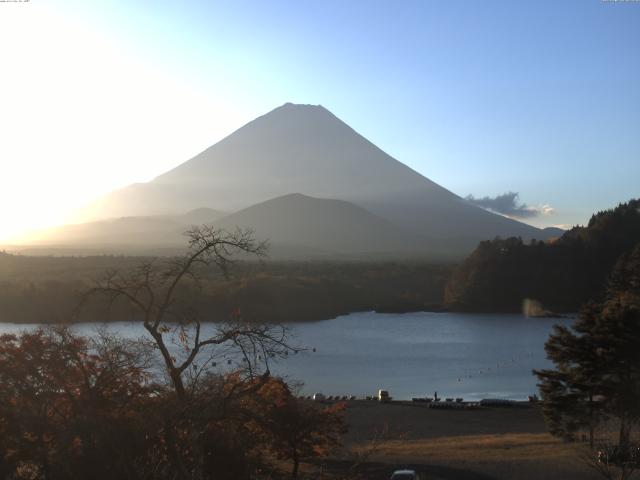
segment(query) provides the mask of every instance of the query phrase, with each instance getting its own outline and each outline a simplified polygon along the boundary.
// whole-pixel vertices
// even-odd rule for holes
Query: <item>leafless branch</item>
[[[237,319],[219,327],[204,338],[200,316],[191,306],[180,305],[177,300],[177,293],[180,286],[187,278],[198,285],[201,274],[197,267],[216,266],[227,279],[237,254],[247,254],[260,258],[266,255],[267,243],[256,241],[252,231],[239,229],[231,232],[205,225],[192,228],[185,233],[188,239],[188,251],[184,256],[161,262],[156,258],[142,262],[138,267],[127,273],[108,271],[85,296],[101,295],[107,298],[110,304],[120,299],[127,301],[143,317],[143,325],[152,338],[164,361],[165,367],[178,396],[185,396],[183,376],[187,371],[193,380],[192,367],[203,350],[219,348],[234,350],[243,360],[238,366],[251,378],[263,368],[269,374],[269,359],[284,357],[300,350],[287,344],[287,330],[283,327],[250,324]],[[184,355],[180,359],[173,355],[169,347],[172,337],[177,332],[177,345]],[[202,365],[210,367],[212,363],[206,361]]]

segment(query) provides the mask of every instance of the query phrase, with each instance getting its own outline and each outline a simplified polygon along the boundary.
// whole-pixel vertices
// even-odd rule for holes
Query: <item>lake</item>
[[[440,397],[462,397],[468,400],[487,398],[525,399],[537,391],[532,369],[546,368],[551,364],[545,357],[544,344],[554,324],[571,324],[571,319],[527,318],[521,315],[438,313],[383,314],[364,312],[311,323],[290,323],[294,343],[309,348],[304,352],[294,355],[272,367],[272,371],[293,380],[303,381],[302,394],[321,392],[327,395],[372,395],[380,388],[388,390],[393,398],[404,399],[420,396],[432,396],[437,391]],[[108,326],[130,338],[145,334],[141,324],[118,322]],[[27,327],[3,322],[0,326],[0,332],[16,331]],[[81,333],[90,334],[96,326],[81,323],[77,328]]]
[[[315,348],[317,352],[298,355],[280,366],[280,371],[295,379],[305,379],[304,393],[309,394],[315,391],[336,395],[371,395],[381,388],[389,390],[393,398],[406,399],[416,396],[432,396],[437,390],[439,397],[463,397],[470,400],[489,398],[525,399],[537,390],[532,370],[550,366],[544,351],[544,344],[554,324],[571,324],[571,319],[527,318],[521,315],[437,313],[381,314],[368,312],[348,315],[325,321],[295,325],[294,332],[299,343]]]

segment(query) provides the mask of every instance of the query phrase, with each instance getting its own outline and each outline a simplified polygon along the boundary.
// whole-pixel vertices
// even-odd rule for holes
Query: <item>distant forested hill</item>
[[[203,320],[219,321],[228,320],[234,312],[240,311],[245,320],[259,322],[288,322],[326,319],[351,312],[373,310],[384,312],[397,312],[430,310],[441,306],[444,293],[444,285],[452,270],[452,265],[442,263],[408,262],[280,262],[267,260],[263,262],[239,261],[232,270],[231,278],[227,279],[216,269],[199,270],[200,283],[186,282],[178,293],[178,299],[189,300],[194,308],[207,313]],[[140,319],[126,304],[117,302],[111,305],[104,299],[95,298],[85,305],[80,318],[71,317],[81,300],[81,293],[89,288],[108,271],[127,272],[148,258],[120,256],[66,257],[37,257],[13,255],[0,252],[0,322],[43,323],[78,321],[102,321],[135,320]],[[159,258],[158,262],[171,259]]]
[[[525,299],[538,300],[545,308],[557,311],[576,311],[586,300],[598,298],[606,285],[607,278],[617,259],[640,242],[640,200],[636,199],[612,209],[595,213],[586,227],[576,227],[568,231],[555,242],[547,243],[536,241],[525,243],[519,238],[498,239],[481,242],[474,252],[455,270],[446,286],[444,303],[451,309],[471,311],[520,311]]]

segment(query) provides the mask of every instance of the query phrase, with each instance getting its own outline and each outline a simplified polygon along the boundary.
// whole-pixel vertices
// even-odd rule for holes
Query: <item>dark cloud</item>
[[[554,209],[548,205],[544,205],[533,207],[519,202],[519,194],[516,192],[508,192],[494,197],[490,197],[486,196],[481,198],[477,198],[472,195],[467,195],[466,200],[475,205],[488,210],[510,217],[523,219],[536,217],[542,215],[549,215],[553,213]]]

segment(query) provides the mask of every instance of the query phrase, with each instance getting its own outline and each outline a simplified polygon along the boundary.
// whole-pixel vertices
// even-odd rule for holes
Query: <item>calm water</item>
[[[436,390],[440,397],[462,397],[466,399],[497,398],[523,399],[536,391],[536,379],[531,372],[533,368],[544,368],[549,365],[544,352],[544,343],[555,323],[571,324],[571,319],[534,319],[516,315],[435,313],[379,314],[368,312],[347,315],[324,321],[291,325],[295,343],[310,349],[279,363],[271,370],[290,379],[304,381],[303,394],[322,392],[328,395],[372,395],[380,388],[388,389],[394,398],[408,399],[414,396],[432,396]],[[128,337],[136,337],[145,334],[140,324],[116,323],[108,327]],[[13,324],[0,324],[0,331],[14,331],[24,328]],[[83,333],[90,333],[96,327],[86,324],[77,327]]]

